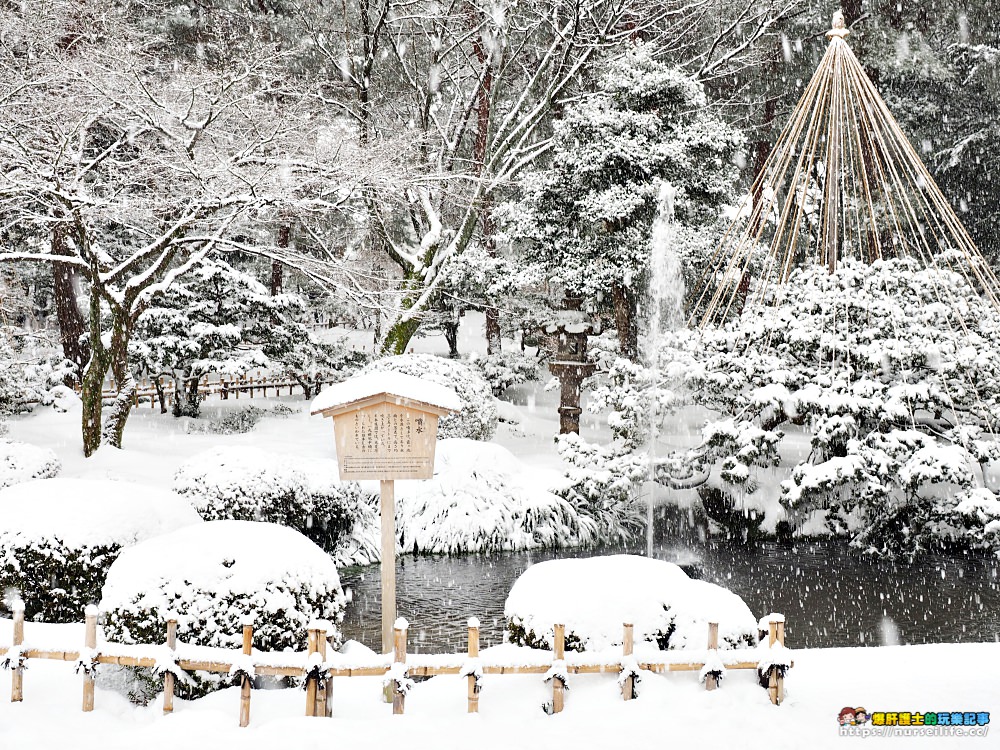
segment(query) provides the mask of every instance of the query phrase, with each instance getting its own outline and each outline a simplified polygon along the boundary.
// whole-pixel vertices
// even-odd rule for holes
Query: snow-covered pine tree
[[[734,161],[743,143],[743,136],[712,113],[701,84],[690,75],[655,58],[651,46],[639,45],[607,63],[597,94],[567,107],[554,129],[551,165],[523,175],[521,200],[505,207],[509,235],[523,245],[527,255],[540,259],[549,281],[562,284],[576,296],[586,296],[599,305],[610,290],[622,354],[634,360],[638,355],[638,307],[645,289],[650,250],[650,236],[660,183],[666,179],[676,188],[675,217],[680,224],[696,226],[715,222],[718,207],[726,201],[738,173]]]
[[[665,458],[658,467],[658,478],[666,484],[681,477],[701,477],[703,499],[728,499],[715,513],[744,508],[763,510],[778,496],[793,527],[811,519],[862,548],[881,554],[916,554],[924,550],[973,547],[1000,549],[1000,505],[990,468],[1000,457],[996,433],[1000,420],[1000,313],[971,287],[961,273],[961,256],[946,259],[956,270],[922,267],[912,258],[866,263],[846,258],[833,274],[815,265],[795,270],[785,285],[769,290],[764,304],[745,311],[740,321],[723,327],[673,333],[659,356],[660,390],[669,378],[712,416],[703,429],[700,446]],[[617,383],[618,399],[604,397],[604,403],[629,404],[635,394],[635,377],[623,372]],[[612,422],[630,424],[629,412],[621,410]]]
[[[154,299],[154,303],[138,317],[131,355],[151,377],[168,374],[180,385],[173,406],[174,416],[198,416],[200,406],[198,386],[209,372],[240,376],[255,368],[279,369],[303,378],[308,395],[319,369],[333,367],[336,348],[320,342],[299,320],[305,309],[305,303],[300,296],[290,293],[271,295],[269,289],[251,275],[220,260],[204,259],[185,278]]]

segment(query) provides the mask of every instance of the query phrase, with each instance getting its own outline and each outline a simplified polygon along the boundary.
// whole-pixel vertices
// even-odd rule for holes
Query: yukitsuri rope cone
[[[784,283],[796,266],[812,263],[825,265],[833,274],[841,258],[854,257],[870,263],[878,259],[913,257],[926,266],[956,271],[1000,310],[996,277],[924,165],[846,41],[849,32],[839,11],[828,34],[829,47],[738,213],[712,257],[698,287],[689,322],[700,327],[720,323],[765,300],[780,300],[780,294],[767,295],[768,289]]]

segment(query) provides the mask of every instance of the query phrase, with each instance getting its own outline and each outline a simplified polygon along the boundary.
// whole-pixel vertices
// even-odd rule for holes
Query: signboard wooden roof
[[[378,372],[355,377],[327,387],[311,402],[312,414],[322,413],[326,417],[363,407],[373,398],[380,402],[390,402],[407,405],[443,416],[461,409],[461,402],[456,392],[451,388],[414,376],[396,372]]]

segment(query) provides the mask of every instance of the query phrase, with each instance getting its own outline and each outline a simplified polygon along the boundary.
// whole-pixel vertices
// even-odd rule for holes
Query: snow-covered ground
[[[24,701],[18,705],[7,702],[8,676],[0,677],[0,749],[73,747],[78,750],[163,749],[237,746],[243,749],[283,747],[396,747],[477,750],[556,747],[597,748],[713,747],[724,748],[836,748],[852,740],[841,737],[836,715],[843,707],[864,707],[869,712],[989,711],[992,717],[1000,708],[1000,645],[990,644],[937,645],[795,651],[795,665],[786,678],[786,701],[773,707],[751,671],[729,671],[720,691],[706,692],[693,671],[643,676],[636,701],[622,702],[615,674],[570,676],[564,713],[546,717],[540,705],[551,698],[551,687],[538,676],[485,675],[478,715],[466,715],[466,678],[453,676],[437,677],[417,684],[407,697],[405,716],[391,716],[391,707],[381,701],[380,678],[335,678],[332,719],[304,717],[305,694],[301,689],[261,690],[253,692],[250,728],[238,728],[239,690],[230,688],[194,702],[177,701],[173,715],[162,716],[160,700],[144,708],[134,707],[118,693],[98,688],[94,713],[81,713],[81,680],[69,662],[32,662],[24,674]],[[946,748],[995,746],[995,727],[992,738],[943,736],[905,738],[906,746]],[[55,626],[75,641],[82,641],[83,625]],[[10,643],[11,621],[0,619],[0,643]],[[40,637],[39,625],[27,623],[27,641]]]
[[[751,672],[730,670],[721,690],[707,694],[694,672],[643,676],[638,701],[622,702],[614,674],[571,677],[565,713],[549,717],[540,708],[552,695],[539,676],[484,676],[479,716],[465,715],[466,679],[442,676],[417,684],[407,699],[407,716],[394,717],[382,700],[379,678],[339,678],[334,681],[333,720],[304,718],[304,692],[294,689],[254,692],[250,729],[238,728],[238,690],[225,690],[195,702],[178,702],[174,715],[163,717],[158,704],[138,709],[115,691],[98,688],[96,709],[91,715],[80,712],[80,680],[71,663],[33,662],[25,673],[25,702],[7,703],[8,674],[0,675],[0,750],[70,746],[81,749],[208,747],[240,743],[241,748],[330,744],[348,747],[502,748],[555,746],[606,747],[707,746],[765,748],[838,747],[849,740],[840,736],[836,716],[844,706],[864,706],[869,712],[1000,711],[1000,644],[988,643],[797,651],[786,684],[786,704],[773,707]],[[308,402],[300,397],[280,399],[299,411],[287,417],[264,417],[250,433],[227,435],[188,431],[196,423],[140,407],[128,421],[124,450],[102,449],[93,459],[82,458],[78,412],[58,413],[48,408],[10,422],[10,438],[53,449],[63,466],[59,476],[125,480],[168,490],[179,466],[194,455],[216,446],[249,447],[312,459],[331,459],[335,451],[330,421],[308,415]],[[501,411],[502,422],[495,439],[541,477],[560,467],[552,440],[558,428],[558,390],[544,390],[536,383],[513,389]],[[248,405],[271,408],[277,400],[206,401],[203,416],[211,420]],[[50,626],[27,623],[28,642],[46,630],[82,644],[82,625]],[[909,742],[940,748],[978,746],[973,738],[911,737]],[[586,438],[603,440],[609,433],[601,420],[585,413],[581,424]],[[417,341],[417,350],[443,352],[443,339]],[[0,619],[0,646],[11,643],[11,621]],[[463,339],[463,353],[476,349],[475,333]],[[691,431],[684,425],[674,432],[683,439]]]

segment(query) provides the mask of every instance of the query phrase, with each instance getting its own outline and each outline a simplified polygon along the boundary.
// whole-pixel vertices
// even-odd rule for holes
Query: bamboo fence
[[[97,648],[97,607],[89,606],[85,613],[85,641],[81,650],[36,649],[24,643],[24,606],[14,602],[13,646],[0,647],[0,658],[11,671],[11,702],[24,701],[24,668],[27,661],[35,659],[75,662],[83,680],[82,710],[86,712],[94,710],[94,676],[98,664],[152,668],[164,674],[163,712],[172,713],[178,670],[222,673],[238,678],[240,685],[239,726],[249,726],[252,685],[256,676],[294,677],[305,681],[305,716],[332,717],[331,687],[333,678],[385,676],[394,714],[403,714],[411,678],[450,675],[467,676],[467,712],[478,713],[482,675],[542,675],[551,684],[552,700],[544,706],[549,713],[563,712],[568,675],[618,673],[624,701],[636,698],[635,684],[641,672],[664,673],[678,671],[700,671],[707,690],[716,690],[724,670],[757,670],[760,681],[766,683],[771,703],[780,704],[784,697],[784,671],[792,666],[791,652],[784,647],[784,617],[772,614],[766,635],[767,648],[762,640],[757,649],[718,650],[718,623],[708,624],[707,650],[658,652],[657,660],[638,660],[634,654],[633,624],[624,623],[622,654],[565,653],[565,624],[554,624],[554,649],[517,648],[517,656],[485,661],[479,655],[479,621],[472,617],[468,623],[468,646],[466,654],[407,654],[408,623],[401,617],[394,625],[394,653],[351,662],[337,653],[328,661],[327,644],[328,623],[316,622],[308,627],[308,652],[260,652],[252,649],[253,626],[249,619],[243,623],[242,651],[179,645],[176,639],[177,620],[166,621],[164,645],[125,645],[106,643]]]

